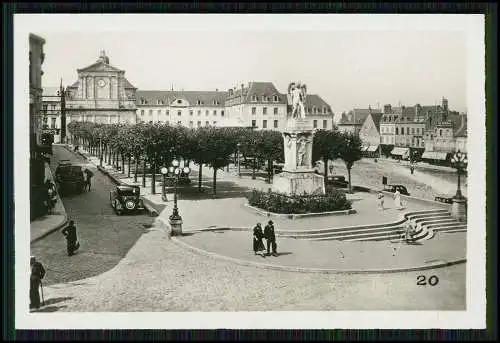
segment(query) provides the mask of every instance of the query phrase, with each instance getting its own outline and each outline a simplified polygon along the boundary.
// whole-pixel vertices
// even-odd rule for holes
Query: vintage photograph
[[[479,15],[406,15],[248,16],[215,15],[199,16],[99,16],[15,15],[15,127],[16,283],[16,317],[29,325],[50,327],[52,313],[85,313],[87,319],[78,328],[110,322],[108,312],[122,312],[145,320],[141,327],[149,327],[144,312],[186,319],[178,328],[196,328],[203,321],[188,320],[198,314],[215,321],[216,327],[230,327],[224,320],[242,320],[244,312],[259,324],[272,328],[273,319],[287,325],[286,313],[298,313],[306,324],[315,325],[309,310],[321,317],[317,322],[334,326],[359,328],[385,318],[387,328],[453,327],[480,328],[485,326],[485,177],[484,18]]]

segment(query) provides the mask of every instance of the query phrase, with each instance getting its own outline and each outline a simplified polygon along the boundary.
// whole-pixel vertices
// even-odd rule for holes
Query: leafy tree
[[[343,160],[346,166],[348,173],[349,189],[349,193],[353,192],[352,191],[351,176],[351,170],[355,161],[361,160],[362,154],[361,149],[362,145],[362,141],[358,134],[349,132],[342,132],[341,135],[341,140],[339,146],[339,158]]]
[[[277,131],[269,131],[265,130],[258,132],[254,133],[256,137],[257,141],[256,148],[256,155],[268,162],[267,173],[267,182],[270,183],[272,178],[273,170],[273,160],[284,160],[284,147],[283,138],[281,133]]]
[[[334,160],[339,158],[339,149],[342,139],[340,131],[336,127],[332,130],[320,130],[315,133],[313,140],[313,162],[320,160],[322,160],[324,165],[324,177],[326,182],[328,175],[328,160]]]

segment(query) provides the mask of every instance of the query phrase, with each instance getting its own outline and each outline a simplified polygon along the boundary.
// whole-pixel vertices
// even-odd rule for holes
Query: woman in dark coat
[[[256,256],[258,252],[262,252],[265,251],[265,247],[263,241],[264,234],[263,233],[262,228],[260,223],[256,223],[258,224],[254,227],[253,234],[253,249]],[[264,254],[263,253],[260,255],[264,257]]]

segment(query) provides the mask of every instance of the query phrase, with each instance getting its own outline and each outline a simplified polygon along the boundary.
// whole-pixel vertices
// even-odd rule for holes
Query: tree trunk
[[[198,185],[198,191],[201,192],[202,186],[202,165],[204,164],[200,163],[199,164],[199,168]]]
[[[154,161],[151,166],[152,166],[151,177],[151,194],[156,194],[156,161]]]
[[[100,152],[100,164],[101,168],[103,164],[103,158],[104,158],[102,146],[101,145]]]
[[[216,184],[217,172],[217,168],[214,167],[213,170],[213,196],[215,199],[216,195]]]
[[[348,179],[349,187],[348,192],[351,193],[352,193],[351,177],[351,168],[349,167],[347,168],[348,174]]]
[[[143,161],[143,166],[142,181],[142,185],[145,189],[146,185],[146,159],[145,157]]]
[[[256,170],[255,171],[256,167],[256,159],[254,156],[252,166],[252,179],[255,180],[256,178],[255,172]]]
[[[324,167],[324,176],[325,186],[328,179],[328,158],[324,157],[323,159]]]
[[[130,174],[131,160],[131,156],[129,153],[128,158],[128,172],[127,177],[130,178]]]
[[[121,170],[122,174],[125,174],[125,157],[123,153],[121,155],[122,172]]]
[[[272,171],[272,159],[268,159],[268,170],[267,174],[268,178],[267,182],[270,183],[271,183],[271,181],[272,175],[271,177]]]
[[[137,155],[135,158],[135,165],[134,178],[134,182],[137,183],[138,173],[137,174],[139,159]]]

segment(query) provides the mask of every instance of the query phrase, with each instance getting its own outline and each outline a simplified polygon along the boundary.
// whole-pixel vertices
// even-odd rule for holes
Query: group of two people
[[[399,190],[396,190],[394,194],[394,201],[395,207],[397,210],[401,210],[405,207],[403,202],[401,199],[401,192],[400,194]],[[384,203],[384,194],[381,192],[380,191],[377,197],[378,201],[378,206],[379,210],[385,210]]]
[[[262,228],[261,223],[257,223],[253,231],[253,249],[255,255],[259,254],[263,257],[265,257],[264,252],[267,250],[267,255],[271,255],[271,251],[274,256],[277,256],[277,246],[275,233],[274,224],[271,219],[265,227],[263,232]],[[263,239],[266,239],[267,248],[264,246]]]

